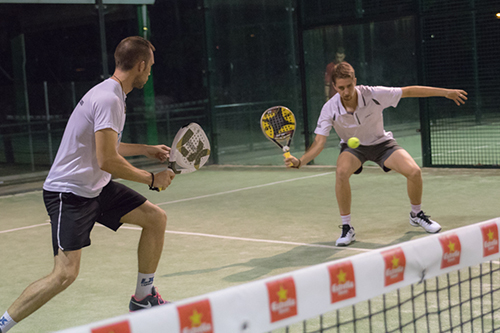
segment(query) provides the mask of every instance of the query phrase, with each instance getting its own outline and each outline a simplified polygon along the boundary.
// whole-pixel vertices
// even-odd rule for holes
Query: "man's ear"
[[[138,63],[137,67],[139,72],[143,72],[146,68],[146,64],[145,61],[142,61]]]

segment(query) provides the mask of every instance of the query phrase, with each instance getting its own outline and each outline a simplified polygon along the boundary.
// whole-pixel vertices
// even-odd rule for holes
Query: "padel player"
[[[121,41],[115,51],[116,68],[112,77],[95,86],[81,99],[69,119],[56,157],[44,185],[43,197],[51,221],[54,258],[54,269],[49,275],[29,285],[0,319],[0,332],[4,333],[35,311],[74,282],[79,272],[82,248],[90,245],[90,233],[96,221],[115,231],[125,222],[143,227],[138,247],[138,271],[137,286],[129,304],[130,312],[165,303],[153,285],[155,273],[162,253],[167,218],[165,212],[138,193],[122,184],[111,180],[112,176],[149,185],[161,189],[168,187],[175,175],[172,171],[166,170],[155,174],[136,168],[126,161],[124,156],[143,155],[165,162],[170,149],[163,145],[153,146],[121,143],[126,114],[125,101],[127,94],[135,88],[141,89],[147,83],[154,60],[154,45],[141,37],[128,37]],[[110,272],[101,272],[106,276]],[[95,283],[99,282],[97,275]]]
[[[336,246],[346,246],[355,240],[355,231],[351,224],[351,189],[349,181],[352,174],[359,174],[362,170],[362,165],[368,160],[376,163],[386,172],[393,170],[401,174],[407,178],[407,190],[411,205],[409,220],[410,225],[423,228],[427,233],[438,233],[442,227],[436,222],[430,219],[421,209],[423,186],[421,170],[409,153],[398,145],[391,132],[384,131],[382,111],[389,106],[396,107],[401,98],[442,96],[452,100],[458,105],[465,103],[467,93],[462,90],[437,88],[422,86],[411,86],[400,88],[356,86],[357,81],[353,67],[346,62],[342,62],[335,67],[332,73],[332,81],[337,94],[324,104],[315,131],[316,136],[312,145],[300,159],[293,156],[286,159],[284,163],[291,167],[297,168],[308,163],[321,153],[333,126],[341,140],[341,151],[337,161],[335,190],[342,222],[342,233],[336,242]],[[361,145],[355,149],[347,147],[347,142],[350,137],[355,137],[359,138]]]

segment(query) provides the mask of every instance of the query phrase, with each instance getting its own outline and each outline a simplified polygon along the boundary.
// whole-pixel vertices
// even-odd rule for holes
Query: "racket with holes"
[[[266,138],[267,138],[276,144],[284,152],[283,156],[286,158],[290,157],[290,145],[295,131],[296,125],[295,117],[292,111],[286,107],[282,106],[275,106],[268,109],[262,114],[260,122],[261,128]]]
[[[175,174],[183,174],[193,172],[202,167],[207,161],[210,155],[210,144],[206,135],[201,126],[195,123],[190,123],[190,124],[182,127],[177,133],[172,143],[168,161],[168,169],[172,170]],[[159,187],[152,187],[151,190],[160,191]]]
[[[168,161],[168,168],[172,170],[175,174],[183,174],[195,171],[202,167],[207,161],[210,155],[210,143],[206,135],[201,126],[196,123],[190,123],[190,124],[181,128],[177,133],[172,143]]]

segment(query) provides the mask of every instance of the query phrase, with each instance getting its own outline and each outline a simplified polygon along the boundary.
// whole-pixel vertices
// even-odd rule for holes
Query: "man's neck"
[[[352,113],[355,111],[358,105],[358,94],[356,89],[355,92],[355,96],[349,101],[344,101],[342,98],[341,101],[342,103],[347,112]]]
[[[111,78],[116,81],[120,84],[125,95],[126,95],[133,90],[132,84],[132,80],[133,81],[128,73],[122,71],[116,70],[115,71]]]

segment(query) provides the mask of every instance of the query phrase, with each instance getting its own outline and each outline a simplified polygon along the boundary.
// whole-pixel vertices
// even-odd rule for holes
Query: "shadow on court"
[[[315,245],[335,247],[335,241],[331,242],[322,242],[311,244],[312,246],[299,246],[295,247],[289,251],[268,257],[260,258],[254,258],[244,263],[239,263],[226,265],[204,269],[192,270],[162,275],[162,277],[174,277],[200,275],[233,268],[244,267],[250,268],[248,270],[229,275],[223,278],[224,281],[235,283],[240,283],[252,281],[270,275],[274,270],[285,269],[291,270],[323,263],[333,260],[346,257],[360,253],[360,251],[341,247],[335,248],[329,248],[313,247]],[[389,244],[383,246],[379,244],[367,242],[356,242],[352,243],[351,248],[358,248],[370,250],[398,244],[404,242],[411,240],[423,234],[419,231],[410,231],[405,233],[402,237],[396,239]]]

